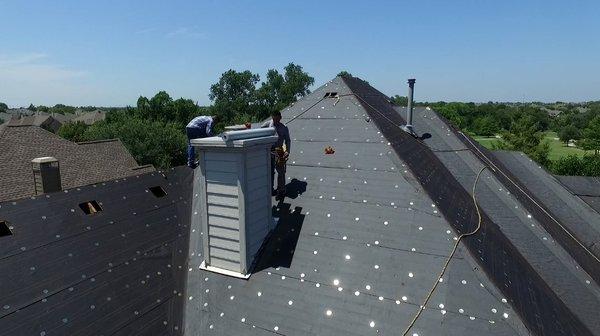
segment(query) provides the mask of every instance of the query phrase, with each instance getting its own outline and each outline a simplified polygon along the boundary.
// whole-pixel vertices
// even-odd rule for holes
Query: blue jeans
[[[191,145],[190,140],[195,139],[207,137],[205,129],[201,128],[191,127],[186,127],[186,133],[188,140],[188,150],[187,148],[188,158],[187,165],[191,168],[196,168],[196,159],[195,150],[193,146]]]

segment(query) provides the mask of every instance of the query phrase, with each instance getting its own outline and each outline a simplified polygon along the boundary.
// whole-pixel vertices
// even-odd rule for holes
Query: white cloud
[[[146,29],[141,29],[137,31],[134,32],[135,35],[141,35],[150,33],[156,31],[156,28],[144,28]]]
[[[52,63],[47,55],[43,53],[25,53],[13,55],[0,54],[0,100],[12,106],[24,106],[30,103],[39,104],[49,104],[49,102],[72,101],[74,97],[80,97],[82,92],[87,90],[79,81],[89,74],[85,71],[73,69]]]
[[[167,33],[166,36],[168,38],[186,38],[199,39],[203,39],[207,38],[207,37],[206,33],[198,31],[195,27],[180,27],[176,29]]]

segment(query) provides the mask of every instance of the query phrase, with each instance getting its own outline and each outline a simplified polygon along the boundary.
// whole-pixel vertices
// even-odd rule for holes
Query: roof
[[[293,187],[291,198],[278,208],[279,225],[266,247],[253,275],[247,282],[197,269],[203,259],[198,254],[200,247],[192,247],[187,291],[193,298],[186,302],[186,334],[245,335],[274,333],[286,335],[362,335],[399,333],[405,329],[434,282],[453,245],[456,233],[395,151],[379,127],[371,121],[363,102],[352,93],[362,94],[337,77],[282,112],[292,138],[292,156],[288,164],[288,180]],[[457,334],[476,335],[500,335],[527,334],[526,328],[503,294],[478,266],[477,261],[461,247],[422,316],[410,333],[422,335],[440,335],[452,330]],[[341,99],[321,99],[328,91],[337,92]],[[325,146],[334,146],[335,155],[324,155]],[[200,311],[200,318],[187,318]],[[379,99],[391,104],[378,92]]]
[[[36,112],[27,108],[10,108],[6,110],[5,113],[13,115],[15,115],[18,117],[22,115],[32,115],[36,113]]]
[[[86,112],[71,119],[72,122],[76,122],[80,121],[83,122],[88,125],[92,125],[94,123],[98,121],[103,120],[106,118],[106,112],[97,109],[95,110],[90,112]]]
[[[578,176],[555,176],[571,193],[577,196],[597,212],[600,213],[600,177]],[[600,223],[596,224],[600,225]]]
[[[33,126],[7,126],[0,133],[0,179],[0,201],[4,201],[31,196],[35,194],[31,170],[31,160],[37,157],[51,156],[57,158],[60,164],[62,188],[67,189],[117,178],[135,175],[155,170],[148,166],[140,168],[134,159],[119,139],[77,144],[62,138],[39,127]]]
[[[14,118],[8,121],[8,126],[35,126],[44,128],[52,132],[56,132],[62,126],[62,122],[52,116],[45,114],[34,114],[36,115],[24,116],[18,119]]]
[[[57,113],[52,113],[52,117],[60,122],[64,124],[65,123],[71,121],[74,117],[75,119],[76,115],[72,113],[63,114]]]
[[[572,216],[577,204],[573,204],[574,199],[557,198],[562,192],[556,189],[550,194],[542,169],[526,158],[530,172],[535,166],[537,177],[526,182],[523,169],[499,159],[504,154],[497,152],[490,152],[456,129],[433,111],[425,108],[415,110],[414,124],[417,129],[431,131],[431,137],[423,141],[457,181],[468,191],[479,168],[487,166],[492,174],[484,178],[477,198],[482,211],[490,225],[485,247],[501,244],[503,250],[501,253],[495,248],[499,256],[491,258],[510,262],[512,270],[500,271],[494,267],[492,271],[499,272],[491,278],[508,280],[508,288],[515,291],[513,298],[515,307],[524,307],[520,313],[525,319],[538,319],[545,315],[548,323],[560,324],[562,329],[570,329],[573,334],[588,334],[600,332],[600,326],[594,312],[600,308],[600,298],[598,294],[598,265],[596,252],[592,250],[584,251],[587,243],[579,233],[589,230],[589,225],[581,226],[581,222],[568,223],[566,214]],[[529,286],[530,295],[532,290],[544,298],[546,306],[532,309],[533,302],[529,302],[519,290]],[[528,327],[536,334],[545,334],[544,326],[528,323]],[[560,202],[573,208],[558,215],[554,206]],[[474,247],[483,257],[487,254],[479,247]],[[490,231],[499,235],[496,239],[490,239]],[[543,196],[544,202],[538,196]]]
[[[409,324],[435,282],[439,284],[409,334],[428,335],[598,335],[599,290],[593,270],[578,246],[556,230],[566,220],[548,208],[552,197],[565,196],[558,188],[546,201],[526,198],[534,187],[514,166],[477,146],[429,108],[416,108],[414,122],[417,133],[431,133],[416,139],[399,129],[404,109],[392,105],[387,97],[359,78],[336,78],[281,112],[289,129],[293,144],[287,172],[287,198],[273,209],[278,225],[265,244],[251,276],[247,281],[199,269],[202,260],[201,229],[191,224],[200,204],[191,192],[192,172],[184,166],[163,174],[151,173],[0,205],[0,219],[8,220],[14,235],[0,238],[0,279],[4,285],[0,287],[0,335],[13,333],[43,334],[296,335],[349,335],[400,334]],[[95,216],[84,216],[76,204],[96,199],[104,210]],[[441,280],[437,279],[460,234],[476,230],[474,235],[462,239]],[[153,198],[147,188],[161,184],[167,192],[167,198]],[[327,145],[336,149],[333,155],[323,154]],[[338,92],[338,98],[323,98],[327,92]],[[558,220],[551,223],[542,209]],[[563,199],[572,210],[578,205]],[[480,228],[476,210],[481,212]]]
[[[155,172],[138,175],[38,197],[0,204],[0,220],[7,220],[13,235],[0,238],[0,283],[0,335],[166,335],[181,329],[183,291],[188,232],[187,221],[191,196],[191,170],[186,167],[161,173]],[[93,215],[85,215],[78,204],[92,200],[97,201],[103,210]],[[161,187],[167,195],[158,199],[149,191],[149,187]]]

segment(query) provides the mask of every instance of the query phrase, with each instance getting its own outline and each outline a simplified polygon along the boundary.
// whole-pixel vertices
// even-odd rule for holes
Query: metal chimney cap
[[[41,158],[36,158],[31,161],[33,163],[48,163],[55,162],[59,161],[56,158],[52,157],[39,157]]]

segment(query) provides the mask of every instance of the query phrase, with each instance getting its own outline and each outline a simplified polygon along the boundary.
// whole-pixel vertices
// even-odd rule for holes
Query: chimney
[[[266,238],[274,227],[272,212],[271,160],[270,155],[271,146],[277,139],[274,127],[237,131],[229,131],[220,136],[190,140],[199,155],[198,167],[194,173],[193,199],[191,221],[193,227],[202,229],[196,231],[191,241],[201,241],[203,261],[199,268],[240,278],[249,278],[256,257]]]
[[[40,157],[32,160],[33,175],[34,179],[35,194],[38,195],[62,190],[59,163],[57,159],[53,157]]]
[[[407,125],[403,126],[403,130],[409,133],[414,136],[416,135],[413,129],[412,121],[413,117],[413,97],[414,85],[416,80],[414,79],[408,79],[408,83],[409,87],[408,90],[407,105],[407,109],[406,124]]]

